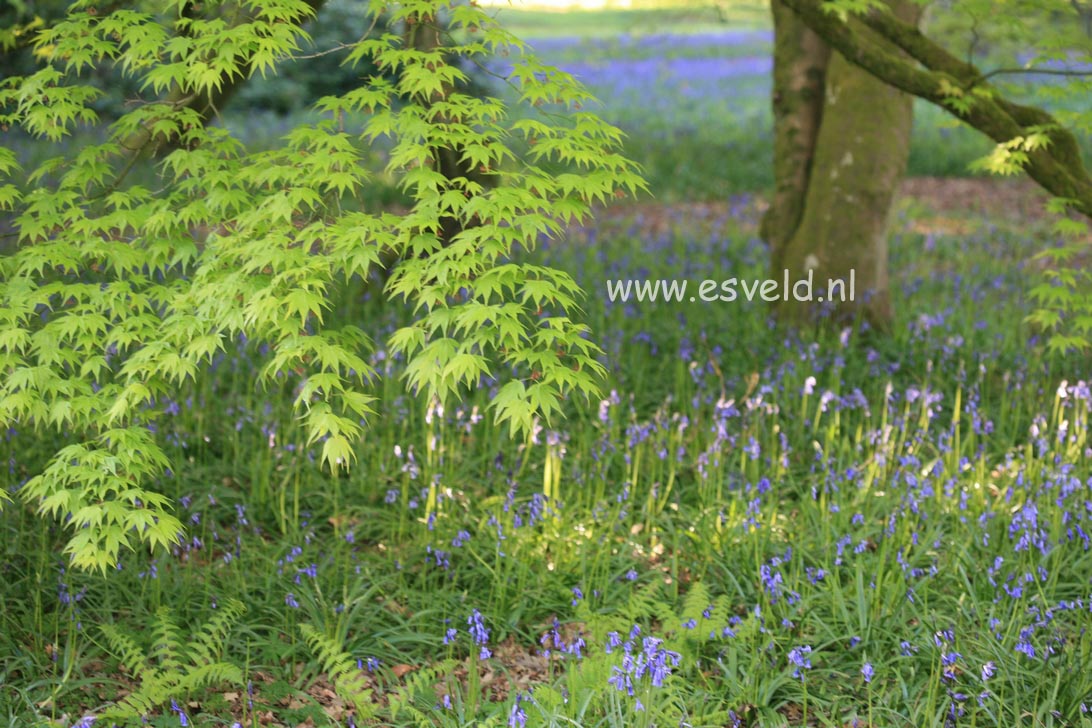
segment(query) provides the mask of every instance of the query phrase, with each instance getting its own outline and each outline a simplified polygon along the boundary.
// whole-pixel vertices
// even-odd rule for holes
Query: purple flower
[[[582,591],[578,586],[574,586],[572,589],[573,598],[570,605],[576,607],[580,600],[584,599],[584,595]]]
[[[586,646],[586,642],[582,635],[583,634],[578,634],[574,641],[565,648],[565,652],[575,656],[578,660],[583,658],[583,650]]]
[[[507,724],[509,728],[524,728],[527,721],[527,714],[520,705],[524,698],[522,693],[517,693],[513,704],[510,710]]]
[[[189,725],[188,718],[183,710],[180,708],[175,699],[172,698],[171,703],[171,708],[178,716],[180,724],[183,728],[187,728]]]
[[[992,661],[988,661],[981,667],[981,678],[984,683],[993,677],[995,673],[995,665]]]
[[[795,647],[790,650],[788,654],[789,663],[795,666],[793,674],[793,678],[803,679],[803,674],[801,670],[811,669],[812,665],[808,656],[813,651],[810,646],[805,645],[800,647]]]
[[[480,659],[488,659],[492,654],[486,645],[489,638],[489,630],[485,626],[483,622],[481,613],[475,608],[467,620],[468,630],[475,643],[481,647],[479,655]]]
[[[874,669],[871,663],[865,662],[861,669],[861,673],[866,683],[871,683],[872,679],[874,676]]]
[[[608,683],[614,687],[620,692],[625,692],[632,697],[634,691],[630,672],[624,670],[615,665],[612,669],[612,675],[608,679]]]

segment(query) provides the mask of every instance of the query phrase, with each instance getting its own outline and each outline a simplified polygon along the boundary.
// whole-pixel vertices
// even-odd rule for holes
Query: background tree
[[[992,162],[992,170],[1004,173],[1023,169],[1045,189],[1086,215],[1092,216],[1092,179],[1083,164],[1079,147],[1072,131],[1043,109],[1017,103],[1005,97],[974,64],[961,60],[900,17],[875,7],[860,16],[839,15],[836,11],[846,3],[824,3],[813,0],[783,0],[805,24],[841,53],[853,64],[893,87],[942,106],[1002,146]]]
[[[889,320],[884,229],[895,185],[905,165],[911,112],[908,95],[918,96],[946,109],[999,144],[983,167],[1004,175],[1023,170],[1058,199],[1058,208],[1067,207],[1092,216],[1092,180],[1083,164],[1074,133],[1046,110],[1012,101],[990,82],[991,76],[1011,71],[984,73],[923,34],[917,27],[920,11],[911,3],[859,3],[811,0],[779,0],[773,4],[776,29],[775,71],[776,195],[762,230],[772,249],[775,270],[787,268],[798,278],[814,265],[816,276],[840,278],[854,267],[859,291],[871,288],[875,293],[863,301],[860,311],[877,323]],[[1081,43],[1071,35],[1058,32],[1043,49],[1047,54],[1074,51]],[[1045,1],[1033,4],[1038,11],[1073,11],[1070,3]],[[800,318],[805,308],[790,306],[789,317]],[[839,168],[863,164],[855,174],[843,174]],[[816,97],[821,84],[825,93],[821,107]],[[827,63],[825,45],[837,51]],[[1049,315],[1047,323],[1058,323],[1057,315]],[[1060,72],[1079,78],[1083,72]]]

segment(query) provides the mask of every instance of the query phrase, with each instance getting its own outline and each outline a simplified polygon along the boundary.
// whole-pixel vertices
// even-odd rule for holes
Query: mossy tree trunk
[[[803,211],[822,114],[826,75],[831,53],[829,47],[779,0],[772,0],[771,7],[775,31],[773,103],[774,125],[774,171],[775,187],[771,205],[762,221],[762,237],[770,244],[773,270],[784,268],[780,258],[786,244],[799,224]]]
[[[890,323],[891,311],[888,289],[887,227],[894,194],[907,163],[912,116],[912,99],[833,53],[779,0],[774,0],[775,42],[774,100],[775,122],[775,194],[761,231],[771,248],[772,276],[781,280],[786,269],[792,282],[811,278],[813,301],[779,301],[778,318],[796,323],[810,322],[820,310],[819,298],[827,298],[829,280],[845,281],[832,302],[837,322],[862,317],[880,328]],[[892,0],[892,10],[902,19],[916,24],[920,10],[911,0]]]

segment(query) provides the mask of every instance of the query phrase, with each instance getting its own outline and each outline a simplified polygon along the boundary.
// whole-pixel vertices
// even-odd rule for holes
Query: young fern
[[[245,603],[236,599],[230,599],[219,605],[214,615],[199,629],[193,642],[188,645],[188,651],[189,659],[195,664],[211,664],[219,661],[221,657],[231,631],[234,626],[246,611]]]
[[[304,623],[299,625],[299,629],[306,642],[318,659],[337,695],[354,708],[357,719],[368,719],[374,715],[375,708],[371,698],[372,694],[363,672],[352,657],[343,650],[336,640],[328,637],[309,624]]]
[[[144,719],[174,699],[182,698],[201,688],[227,683],[240,686],[244,684],[242,671],[235,665],[221,660],[222,649],[233,626],[246,610],[239,600],[231,600],[221,606],[215,615],[198,630],[194,643],[186,643],[169,609],[163,608],[157,611],[151,626],[153,641],[151,650],[145,650],[129,634],[110,624],[101,625],[107,648],[121,663],[128,673],[139,682],[139,687],[121,701],[105,709],[98,718],[104,723],[110,721],[123,725],[135,721],[143,723]]]
[[[159,414],[153,403],[200,376],[215,356],[239,337],[269,346],[261,381],[300,376],[296,406],[310,445],[321,445],[321,463],[330,468],[348,467],[374,406],[371,332],[327,321],[328,294],[344,280],[366,277],[392,259],[385,295],[404,300],[415,317],[386,342],[406,363],[404,379],[411,391],[444,400],[493,375],[503,380],[491,405],[496,419],[524,435],[536,417],[559,416],[565,397],[593,392],[603,369],[586,327],[576,320],[580,290],[565,272],[514,261],[513,254],[589,215],[592,205],[644,188],[636,167],[619,153],[620,132],[581,108],[591,97],[567,74],[541,64],[488,14],[474,6],[427,0],[369,7],[396,25],[450,18],[439,45],[430,50],[403,47],[403,36],[391,34],[354,43],[346,62],[368,61],[399,79],[373,78],[352,91],[317,102],[324,118],[292,129],[279,149],[251,153],[225,129],[205,126],[199,113],[178,99],[210,95],[231,77],[276,73],[277,63],[296,55],[314,7],[305,0],[240,0],[240,23],[187,20],[193,32],[177,34],[179,3],[166,0],[100,13],[92,0],[71,4],[67,19],[35,36],[45,67],[30,76],[0,80],[0,124],[17,127],[45,142],[60,140],[78,126],[97,122],[91,103],[99,92],[80,83],[80,73],[110,62],[161,98],[145,98],[110,126],[108,139],[24,173],[10,150],[0,150],[0,209],[12,218],[19,246],[0,260],[0,428],[55,433],[69,442],[19,494],[65,524],[72,534],[65,551],[77,567],[105,571],[138,541],[157,548],[178,541],[183,527],[153,484],[170,465],[153,432]],[[534,116],[520,119],[497,98],[477,98],[457,90],[466,78],[458,59],[481,64],[492,54],[512,52],[518,57],[508,80]],[[369,180],[368,147],[381,137],[392,141],[386,173],[399,180],[413,206],[404,214],[361,211],[356,195]],[[434,168],[436,149],[459,150],[466,165],[490,174],[494,188],[465,177],[448,178]],[[126,175],[149,152],[169,149],[152,190],[132,183]],[[367,118],[362,136],[341,130],[344,117]],[[473,39],[455,47],[452,35]]]
[[[176,672],[181,668],[186,657],[186,647],[183,643],[179,629],[168,607],[160,607],[157,611],[153,621],[151,631],[153,638],[150,656],[162,672]]]
[[[434,716],[430,716],[436,703],[436,684],[450,676],[459,662],[449,658],[416,670],[407,677],[406,682],[389,697],[389,711],[392,722],[404,714],[412,718],[416,725],[433,725]],[[405,723],[405,717],[399,723]]]

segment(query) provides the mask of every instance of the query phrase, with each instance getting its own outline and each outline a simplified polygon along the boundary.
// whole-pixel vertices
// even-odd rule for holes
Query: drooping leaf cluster
[[[390,336],[389,349],[406,359],[406,384],[414,392],[443,401],[490,375],[505,375],[493,404],[496,418],[524,434],[537,416],[557,416],[567,395],[591,392],[602,369],[586,327],[573,318],[581,291],[565,272],[518,262],[513,254],[587,216],[593,205],[643,188],[637,169],[620,153],[621,133],[582,108],[592,99],[570,76],[540,62],[480,8],[426,0],[370,9],[389,16],[396,27],[434,23],[442,11],[450,18],[441,45],[427,51],[404,44],[405,32],[355,42],[346,62],[366,62],[390,72],[316,104],[323,118],[294,128],[276,149],[251,153],[224,128],[205,124],[186,99],[215,91],[240,73],[274,74],[280,62],[300,52],[312,6],[304,0],[265,0],[239,3],[245,23],[213,17],[190,20],[182,35],[161,18],[182,13],[184,2],[163,0],[156,14],[124,8],[101,14],[90,0],[73,3],[66,19],[38,33],[36,43],[49,49],[50,64],[28,76],[0,81],[0,125],[21,128],[45,144],[99,120],[90,106],[100,92],[81,81],[81,72],[112,62],[157,99],[137,104],[109,127],[107,140],[23,171],[12,149],[0,149],[0,213],[8,217],[18,244],[0,262],[0,427],[60,431],[71,440],[19,494],[65,523],[73,534],[66,551],[79,567],[104,570],[138,540],[161,546],[178,539],[182,527],[154,483],[170,465],[155,435],[155,402],[197,377],[218,353],[241,336],[269,347],[260,383],[272,384],[285,372],[303,373],[295,404],[311,444],[321,444],[321,462],[332,468],[347,466],[375,407],[368,326],[329,322],[329,294],[336,285],[388,266],[385,294],[411,307],[414,319]],[[459,92],[466,75],[452,52],[475,64],[496,53],[519,51],[509,81],[519,89],[519,103],[543,108],[540,114],[515,117],[502,101]],[[388,174],[398,179],[413,206],[403,213],[363,210],[356,197],[374,173],[365,166],[370,143],[389,137]],[[126,174],[164,137],[174,141],[153,187],[132,184]],[[437,171],[437,150],[447,149],[493,177],[496,187]],[[348,116],[364,119],[362,135],[343,131]],[[459,233],[443,240],[444,220],[457,220]]]

